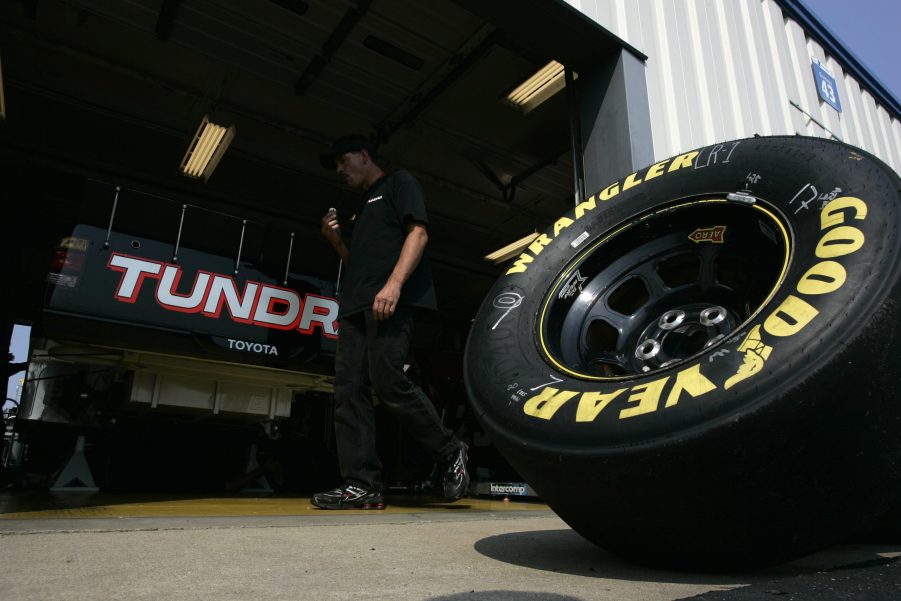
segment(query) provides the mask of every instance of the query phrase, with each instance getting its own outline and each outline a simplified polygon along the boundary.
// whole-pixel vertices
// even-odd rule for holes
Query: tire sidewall
[[[695,150],[629,175],[594,195],[582,209],[571,211],[544,233],[551,243],[512,262],[490,292],[478,314],[467,345],[466,383],[477,414],[492,434],[511,443],[551,452],[578,455],[615,454],[695,436],[775,403],[824,370],[836,369],[835,356],[859,335],[897,285],[899,245],[897,192],[897,180],[877,159],[842,144],[818,139],[787,137],[740,140]],[[635,217],[668,204],[708,196],[724,197],[736,193],[754,197],[783,221],[791,239],[791,251],[786,270],[772,297],[727,340],[673,368],[617,380],[589,381],[559,371],[540,350],[538,319],[546,296],[578,253]],[[591,421],[576,421],[580,403],[597,403],[598,395],[615,395]],[[838,269],[845,278],[839,285],[809,277]],[[752,359],[761,366],[752,375],[735,380],[743,364]],[[800,307],[808,318],[800,327],[791,323]],[[704,378],[693,390],[688,382]],[[859,234],[862,244],[852,241]]]

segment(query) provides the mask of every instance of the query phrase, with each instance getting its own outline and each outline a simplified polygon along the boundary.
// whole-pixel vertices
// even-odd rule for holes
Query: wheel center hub
[[[633,355],[638,369],[643,372],[665,367],[695,354],[703,349],[716,343],[736,328],[739,321],[724,308],[718,305],[702,303],[695,303],[667,311],[643,330],[635,347]]]

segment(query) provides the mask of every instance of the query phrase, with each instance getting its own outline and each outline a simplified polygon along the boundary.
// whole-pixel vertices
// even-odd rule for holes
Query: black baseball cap
[[[320,161],[323,168],[333,171],[336,167],[336,159],[345,153],[349,152],[360,151],[365,149],[371,157],[375,157],[375,146],[367,136],[360,134],[350,134],[337,139],[333,142],[329,151],[320,155]]]

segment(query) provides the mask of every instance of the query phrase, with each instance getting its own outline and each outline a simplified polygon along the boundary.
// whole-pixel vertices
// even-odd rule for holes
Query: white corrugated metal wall
[[[798,134],[836,138],[874,153],[901,174],[901,124],[832,57],[772,0],[567,0],[570,4],[648,56],[646,71],[655,161],[687,149],[751,135]],[[841,114],[819,99],[810,64],[815,57],[835,76],[842,109]]]

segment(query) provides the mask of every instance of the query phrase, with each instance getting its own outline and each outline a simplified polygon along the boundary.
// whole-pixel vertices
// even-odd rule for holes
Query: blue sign
[[[818,94],[821,100],[833,107],[837,112],[842,112],[841,105],[838,94],[838,89],[834,78],[819,62],[813,61],[812,67]]]

